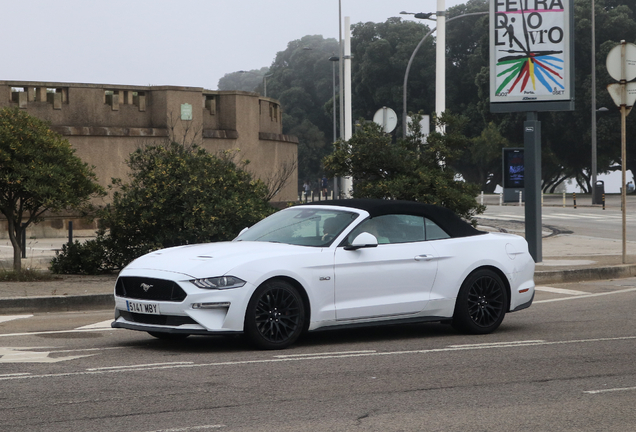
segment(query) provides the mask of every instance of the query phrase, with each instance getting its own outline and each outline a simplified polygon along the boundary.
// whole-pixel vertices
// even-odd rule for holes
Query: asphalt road
[[[192,337],[178,343],[157,340],[144,333],[108,328],[112,311],[10,317],[0,316],[0,430],[5,431],[276,431],[636,431],[636,286],[636,279],[562,285],[540,289],[533,307],[507,316],[497,333],[478,337],[459,334],[441,323],[312,333],[290,349],[282,351],[254,351],[241,338]]]
[[[568,207],[548,206],[542,208],[542,224],[565,231],[570,231],[578,235],[607,239],[622,239],[622,214],[620,206],[607,207],[604,211],[600,206],[590,206],[573,208],[571,201]],[[477,216],[479,221],[485,223],[491,222],[496,225],[497,221],[518,221],[523,222],[525,218],[525,207],[514,205],[499,206],[491,204],[487,206],[486,212],[482,215]],[[628,241],[636,241],[636,208],[628,207],[626,218],[626,237]]]

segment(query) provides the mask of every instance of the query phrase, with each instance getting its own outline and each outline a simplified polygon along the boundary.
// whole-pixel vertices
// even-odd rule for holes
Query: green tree
[[[298,175],[299,185],[306,180],[312,181],[321,177],[322,172],[321,159],[330,152],[333,134],[332,100],[333,94],[333,65],[328,59],[339,52],[336,39],[325,39],[321,36],[306,36],[298,40],[291,41],[285,50],[278,52],[270,68],[272,75],[267,82],[269,96],[280,100],[283,110],[283,133],[298,136],[299,140],[298,151]]]
[[[457,179],[457,173],[450,167],[458,155],[465,151],[470,141],[461,133],[467,119],[447,113],[442,117],[439,126],[444,126],[446,130],[445,134],[434,132],[429,135],[426,144],[422,144],[422,136],[417,119],[411,134],[405,139],[399,139],[394,145],[390,135],[383,133],[378,125],[368,122],[362,122],[348,142],[338,141],[334,146],[334,151],[323,160],[324,166],[330,175],[353,178],[353,189],[352,194],[354,198],[377,198],[410,200],[439,205],[450,209],[466,219],[471,219],[477,214],[483,212],[483,207],[477,204],[475,198],[478,192],[478,186]]]
[[[263,78],[268,73],[269,69],[268,67],[262,67],[264,68],[247,71],[239,71],[226,74],[221,78],[220,78],[217,86],[219,90],[235,90],[253,92],[258,91],[261,86],[262,86]]]
[[[5,108],[0,111],[0,211],[7,219],[9,236],[14,252],[14,271],[21,271],[21,239],[23,231],[30,225],[41,220],[44,213],[65,210],[88,210],[90,206],[90,199],[102,195],[104,191],[98,184],[91,168],[77,157],[69,142],[50,130],[47,123],[18,109]]]
[[[111,238],[122,246],[134,245],[141,252],[156,248],[162,248],[193,243],[210,242],[231,240],[244,228],[250,226],[274,211],[265,198],[269,192],[261,180],[256,180],[246,171],[237,167],[230,157],[218,157],[195,145],[189,147],[173,142],[166,145],[152,146],[140,149],[131,154],[128,164],[132,171],[130,183],[125,183],[119,179],[114,179],[113,183],[119,190],[114,193],[112,203],[107,207],[102,220],[110,232]]]
[[[231,240],[244,228],[252,225],[275,211],[267,202],[268,189],[262,181],[254,179],[249,173],[233,162],[234,155],[226,153],[216,157],[196,145],[184,145],[173,142],[140,148],[131,154],[127,163],[131,171],[129,183],[113,178],[113,200],[101,213],[102,230],[98,234],[97,239],[67,247],[53,260],[51,268],[54,272],[67,273],[97,273],[120,269],[138,256],[155,249],[195,243]]]

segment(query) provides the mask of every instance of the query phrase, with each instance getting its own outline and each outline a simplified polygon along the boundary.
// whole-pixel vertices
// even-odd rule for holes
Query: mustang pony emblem
[[[148,292],[149,289],[153,287],[153,285],[145,284],[147,283],[143,283],[139,286],[145,291],[143,292]]]

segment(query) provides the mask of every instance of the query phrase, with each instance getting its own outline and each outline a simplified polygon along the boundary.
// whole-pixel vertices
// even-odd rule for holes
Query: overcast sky
[[[270,66],[277,52],[284,50],[289,42],[307,35],[321,34],[326,38],[338,38],[338,0],[60,0],[3,0],[2,5],[2,23],[0,29],[0,80],[64,82],[142,85],[175,85],[201,87],[213,90],[217,88],[218,80],[226,73]],[[342,17],[350,16],[352,24],[360,22],[382,22],[404,10],[411,12],[431,12],[436,10],[438,0],[342,0]],[[462,0],[446,0],[446,7],[466,3]]]

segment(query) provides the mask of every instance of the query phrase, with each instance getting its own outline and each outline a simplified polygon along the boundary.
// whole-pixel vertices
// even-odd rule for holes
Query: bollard
[[[480,202],[481,205],[485,204],[484,203],[484,193],[485,192],[481,191]]]
[[[603,192],[602,197],[602,209],[605,210],[605,195]]]
[[[577,193],[573,192],[573,208],[575,209],[577,208],[576,201],[576,194]]]
[[[542,190],[541,192],[541,207],[545,206],[544,205],[544,195]]]
[[[502,206],[503,204],[503,193],[500,193],[499,196],[499,206]]]
[[[68,223],[68,242],[69,246],[71,246],[73,242],[73,223],[74,222],[70,221]]]
[[[566,206],[566,194],[567,193],[563,192],[563,203],[562,207],[565,208]]]
[[[522,203],[522,191],[519,191],[519,206],[520,206],[524,205]]]

